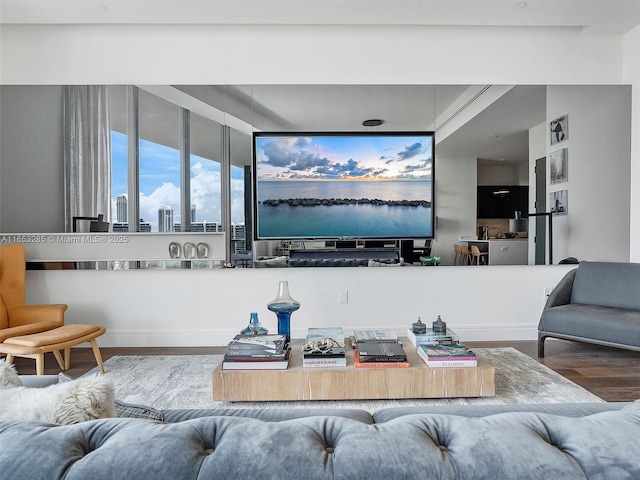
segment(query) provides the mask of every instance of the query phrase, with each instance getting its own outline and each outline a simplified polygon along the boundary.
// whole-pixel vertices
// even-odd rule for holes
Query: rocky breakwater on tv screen
[[[388,200],[361,198],[360,199],[338,198],[323,199],[317,198],[291,198],[287,199],[268,199],[261,202],[263,205],[276,206],[283,204],[287,204],[290,206],[318,206],[345,205],[354,204],[359,205],[364,204],[379,205],[416,207],[420,206],[429,208],[432,202],[425,200]]]

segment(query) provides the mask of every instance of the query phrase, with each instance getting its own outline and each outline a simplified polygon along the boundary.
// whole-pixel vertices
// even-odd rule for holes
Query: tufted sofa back
[[[73,480],[125,478],[146,479],[276,479],[283,480],[348,479],[387,480],[424,478],[453,479],[597,479],[640,478],[640,411],[604,412],[579,418],[529,412],[514,412],[474,418],[440,414],[407,415],[379,424],[369,424],[348,418],[317,416],[274,422],[238,417],[206,417],[170,424],[138,419],[105,419],[68,426],[56,426],[32,422],[0,422],[0,470],[5,478],[15,480],[44,478]]]

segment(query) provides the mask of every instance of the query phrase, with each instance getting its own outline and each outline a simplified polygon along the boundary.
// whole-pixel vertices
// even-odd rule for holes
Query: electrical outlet
[[[549,295],[550,295],[553,290],[554,287],[545,287],[544,292],[544,299],[546,300]]]
[[[348,302],[348,290],[340,290],[339,293],[339,303],[342,304],[347,304]]]

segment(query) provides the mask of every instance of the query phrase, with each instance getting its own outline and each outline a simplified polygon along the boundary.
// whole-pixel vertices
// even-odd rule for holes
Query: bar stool
[[[488,252],[481,252],[477,246],[472,244],[471,249],[471,265],[474,265],[474,261],[475,261],[475,265],[480,265],[480,261],[482,258],[482,263],[484,264],[488,264],[487,258],[488,260]]]
[[[460,245],[462,257],[461,258],[461,265],[470,265],[471,263],[471,253],[468,246],[464,245]]]
[[[454,244],[454,249],[455,255],[453,265],[458,265],[458,261],[461,261],[462,259],[462,251],[460,245],[456,244]]]

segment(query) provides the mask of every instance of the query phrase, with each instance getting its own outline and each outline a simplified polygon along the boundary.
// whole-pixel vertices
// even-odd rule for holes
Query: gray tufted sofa
[[[397,408],[381,410],[372,415],[362,410],[229,409],[165,411],[163,421],[120,418],[97,420],[64,427],[29,421],[0,422],[0,477],[13,480],[63,479],[67,480],[108,479],[276,479],[283,480],[346,479],[381,480],[410,479],[563,479],[640,479],[640,413],[633,404],[601,403],[591,404],[456,406]]]
[[[581,262],[577,268],[569,271],[549,295],[540,319],[538,329],[538,357],[544,357],[544,342],[547,337],[552,337],[604,345],[640,351],[640,263],[594,262]]]

